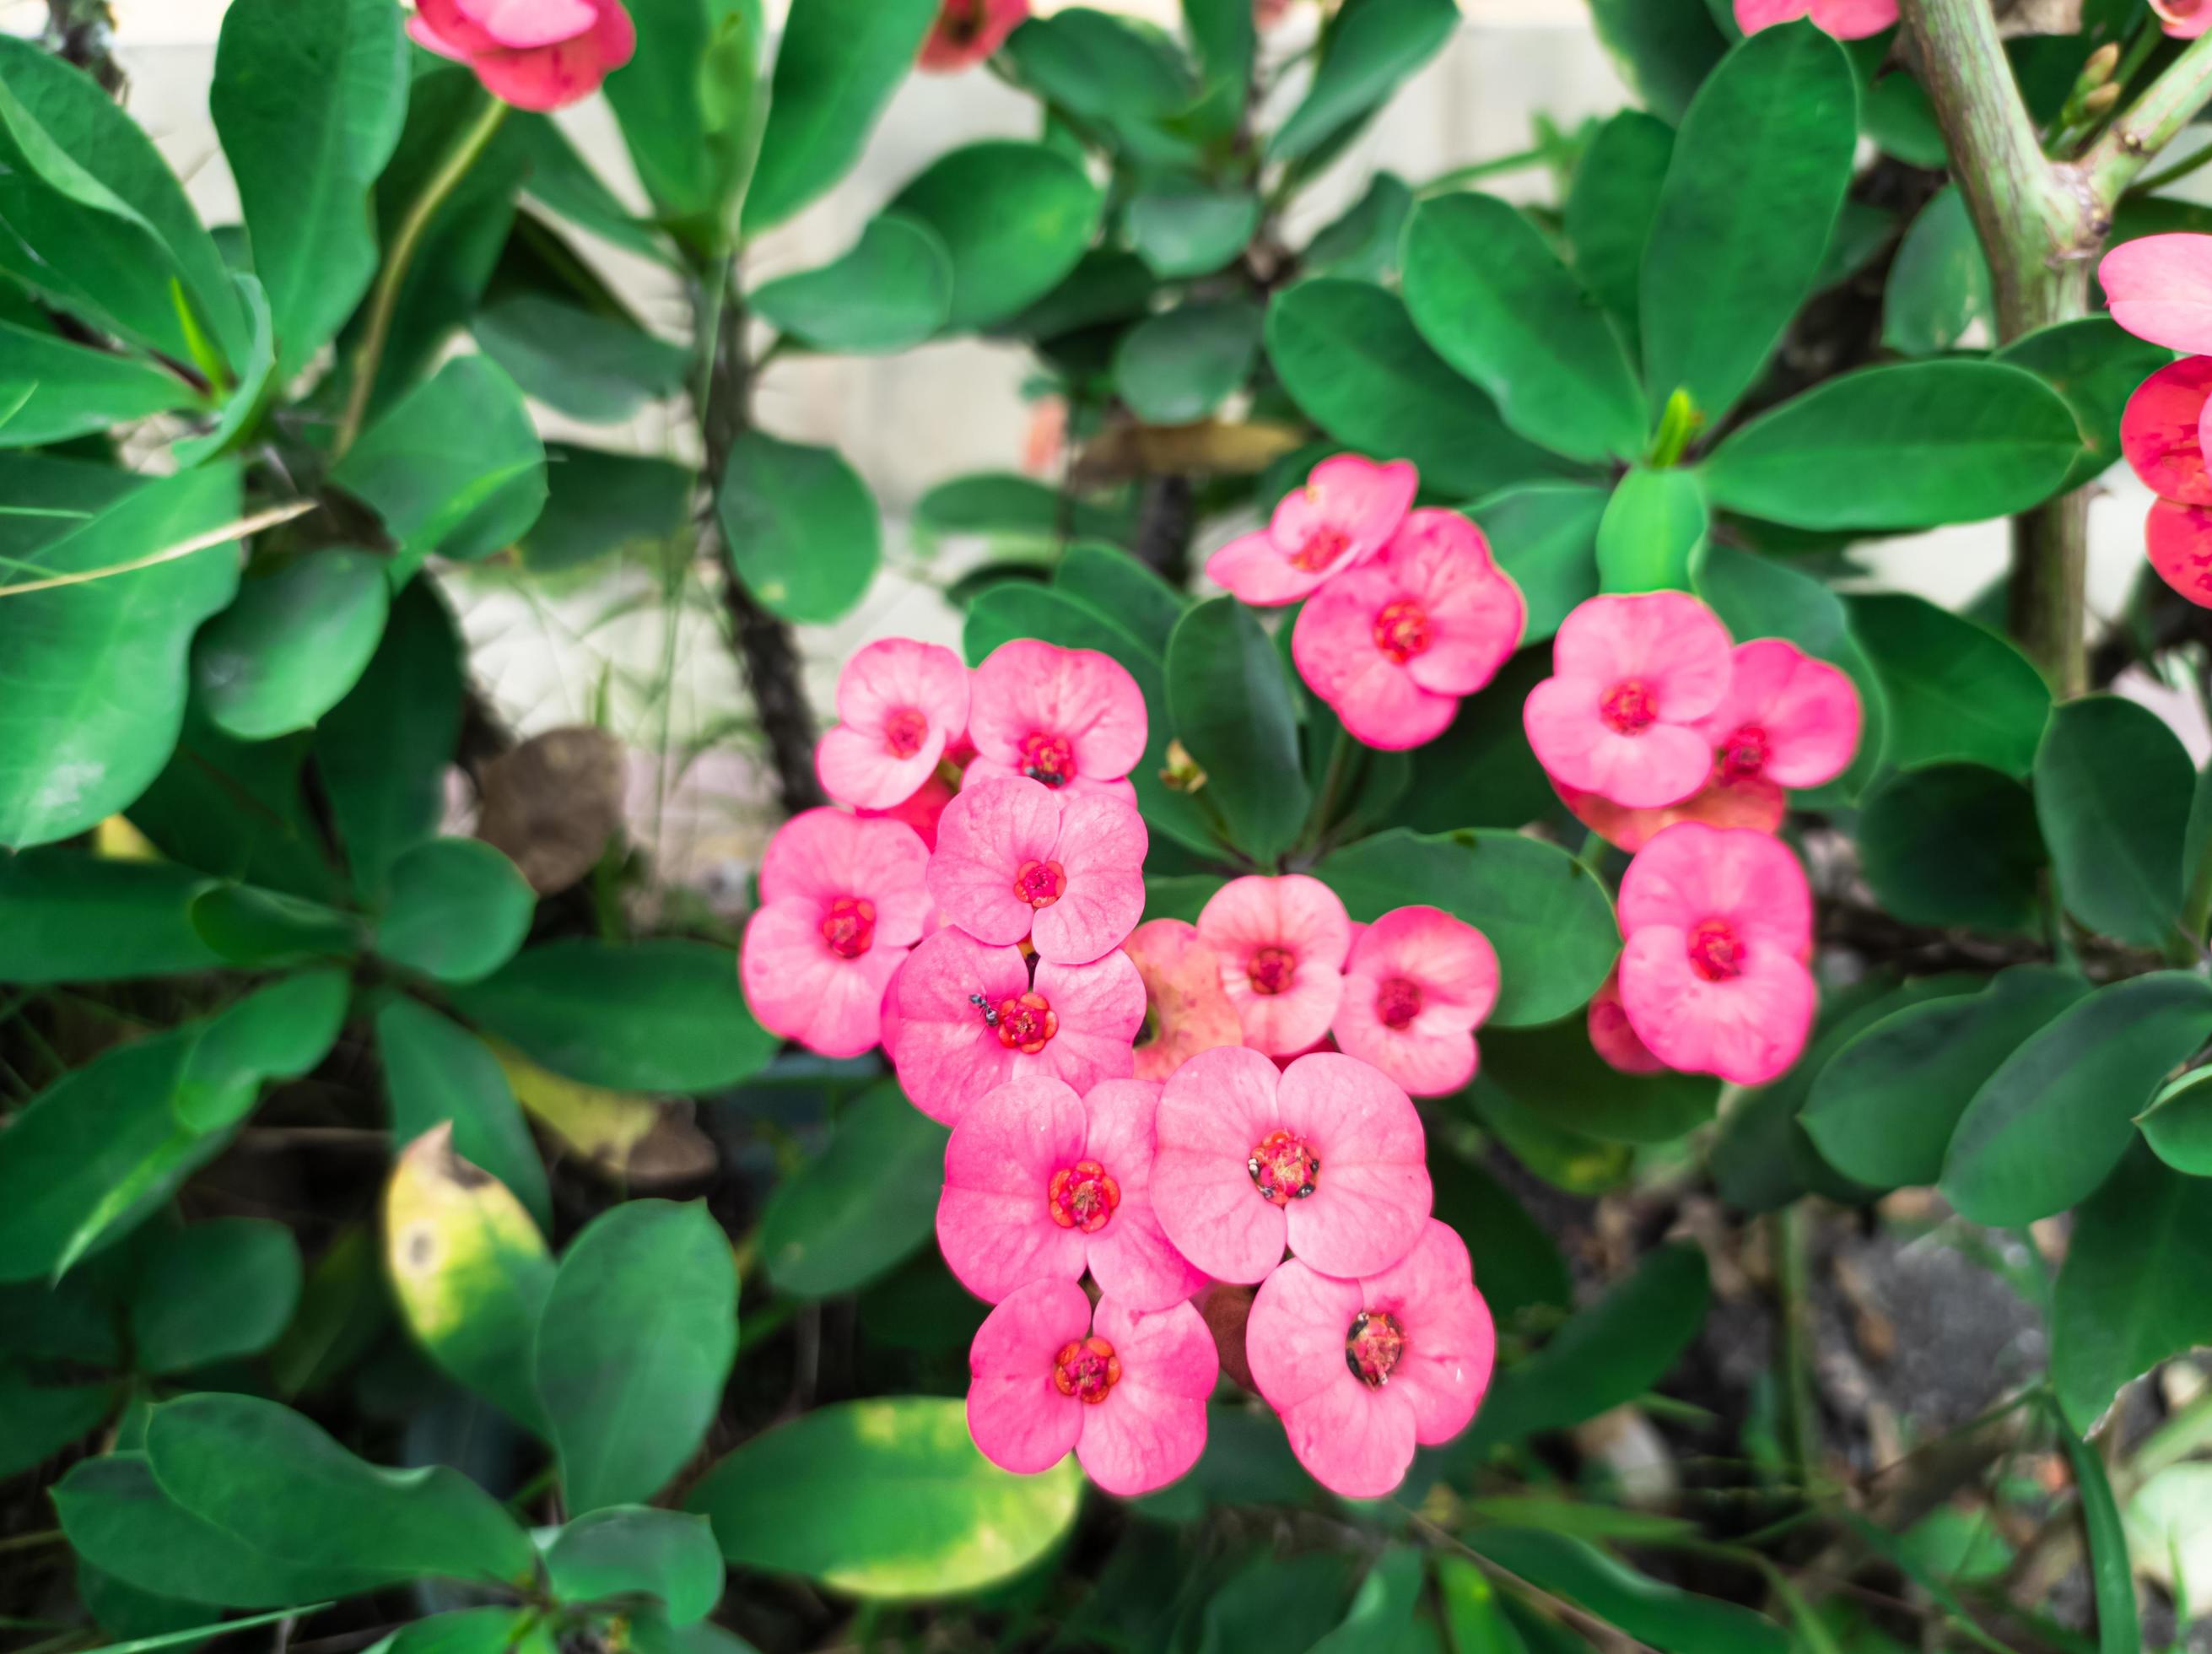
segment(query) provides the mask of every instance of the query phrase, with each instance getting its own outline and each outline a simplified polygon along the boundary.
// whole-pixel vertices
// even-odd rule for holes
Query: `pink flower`
[[[1087,1269],[1103,1292],[1133,1310],[1151,1312],[1188,1299],[1206,1281],[1167,1241],[1153,1210],[1151,1191],[1158,1085],[1132,1079],[1103,1080],[1081,1098],[1059,1080],[1030,1078],[1003,1085],[971,1104],[955,1126],[945,1153],[945,1183],[935,1221],[939,1246],[952,1273],[978,1297],[994,1304],[1034,1280],[1079,1280]]]
[[[878,1044],[885,986],[923,933],[931,904],[923,884],[928,854],[911,830],[893,821],[860,819],[827,807],[804,812],[780,827],[763,856],[759,875],[761,904],[746,926],[740,958],[740,982],[755,1017],[770,1031],[830,1056],[856,1056]]]
[[[1011,1292],[986,1319],[971,1345],[968,1415],[972,1438],[984,1456],[1012,1473],[1034,1474],[1050,1469],[1073,1450],[1089,1479],[1109,1493],[1129,1497],[1164,1486],[1188,1470],[1203,1450],[1206,1431],[1206,1403],[1218,1375],[1218,1356],[1204,1321],[1187,1301],[1148,1315],[1107,1296],[1094,1309],[1082,1287],[1068,1280],[1037,1280]]]
[[[963,734],[948,747],[935,768],[915,792],[896,804],[882,809],[859,806],[855,812],[863,817],[886,817],[912,827],[933,851],[935,847],[939,824],[944,811],[956,795],[965,769],[975,753]]]
[[[1198,932],[1219,958],[1221,983],[1238,1018],[1247,1045],[1272,1055],[1296,1053],[1323,1037],[1336,1012],[1341,989],[1341,968],[1350,946],[1350,922],[1342,902],[1327,885],[1306,874],[1279,877],[1251,875],[1231,880],[1208,899],[1199,916]]]
[[[1473,1079],[1479,1060],[1473,1034],[1495,1004],[1500,978],[1495,950],[1478,929],[1431,906],[1413,906],[1392,910],[1363,929],[1346,961],[1342,998],[1332,1027],[1338,1045],[1346,1055],[1370,1064],[1413,1096],[1438,1096],[1457,1091]]]
[[[1801,1053],[1811,1027],[1818,995],[1806,963],[1813,941],[1810,890],[1796,856],[1778,840],[1760,833],[1682,823],[1658,833],[1634,858],[1621,881],[1619,911],[1626,942],[1620,966],[1620,997],[1632,1029],[1652,1055],[1678,1071],[1711,1073],[1739,1085],[1761,1085],[1784,1072]]]
[[[1822,786],[1848,768],[1857,750],[1863,720],[1858,692],[1847,674],[1781,639],[1765,637],[1735,646],[1728,694],[1696,727],[1711,751],[1706,785],[1685,800],[1659,809],[1626,810],[1597,795],[1560,787],[1561,796],[1579,819],[1632,854],[1678,819],[1773,832],[1787,812],[1787,789]]]
[[[831,797],[861,807],[886,811],[900,806],[928,784],[950,745],[961,739],[969,711],[968,672],[951,650],[904,637],[870,643],[854,654],[841,673],[837,691],[838,724],[821,737],[817,753],[817,776]]]
[[[1643,1076],[1664,1071],[1667,1066],[1650,1053],[1632,1027],[1621,1003],[1619,970],[1617,964],[1590,1001],[1587,1012],[1587,1031],[1594,1050],[1607,1064],[1620,1073]]]
[[[925,72],[950,73],[964,70],[988,60],[1029,15],[1030,0],[944,0],[942,9],[919,54],[916,66]]]
[[[884,1004],[884,1043],[907,1096],[927,1115],[955,1124],[969,1104],[1012,1079],[1056,1078],[1082,1093],[1103,1079],[1129,1078],[1133,1066],[1131,1042],[1144,1017],[1144,990],[1133,965],[1118,952],[1082,966],[1037,960],[1032,982],[1030,962],[1018,947],[981,943],[954,927],[927,934],[914,950]]]
[[[2147,524],[2147,550],[2152,566],[2174,591],[2198,606],[2212,607],[2212,509],[2162,499],[2153,503]]]
[[[579,101],[597,90],[607,75],[629,62],[636,45],[633,23],[620,0],[418,0],[416,13],[406,21],[409,35],[427,51],[467,64],[491,95],[519,108],[549,112]]]
[[[2191,355],[2212,355],[2212,235],[2177,232],[2140,237],[2120,244],[2105,255],[2097,271],[2114,320],[2126,331],[2151,343]]]
[[[1697,726],[1719,706],[1729,688],[1732,668],[1730,639],[1718,619],[1699,600],[1680,592],[1594,597],[1578,606],[1561,624],[1554,646],[1554,674],[1532,689],[1524,708],[1524,727],[1535,756],[1555,781],[1632,807],[1656,807],[1685,800],[1705,782],[1711,764],[1711,749]]]
[[[1119,947],[1141,916],[1146,896],[1142,871],[1148,836],[1139,812],[1123,803],[1098,795],[1063,796],[1034,781],[987,781],[964,787],[945,812],[928,870],[929,892],[952,922],[982,941],[1003,945],[1030,939],[1038,958],[1062,964],[1085,964]]]
[[[1072,794],[1104,794],[1134,807],[1134,789],[1124,778],[1143,755],[1148,737],[1147,713],[1141,692],[1126,668],[1101,652],[1062,648],[1034,639],[1016,639],[995,649],[973,673],[969,733],[977,751],[963,784],[1024,776]]]
[[[1411,462],[1401,460],[1378,465],[1355,455],[1341,454],[1320,462],[1304,487],[1285,496],[1275,509],[1269,527],[1236,538],[1212,554],[1206,564],[1207,575],[1247,604],[1266,606],[1292,603],[1312,593],[1327,580],[1380,553],[1403,521],[1418,490],[1418,472]]]
[[[1254,14],[1256,27],[1264,32],[1279,26],[1288,15],[1293,0],[1254,0]]]
[[[2196,38],[2212,27],[2212,4],[2206,0],[2150,0],[2152,9],[2160,17],[2166,34],[2176,38]]]
[[[1898,0],[1735,0],[1735,14],[1738,25],[1747,35],[1771,26],[1808,15],[1818,27],[1838,40],[1854,40],[1871,36],[1898,23]]]
[[[1293,657],[1304,682],[1336,712],[1351,734],[1370,746],[1392,751],[1419,745],[1443,733],[1457,711],[1460,698],[1482,689],[1518,647],[1525,623],[1525,607],[1516,585],[1494,564],[1481,530],[1455,512],[1424,508],[1412,513],[1376,559],[1331,578],[1301,609],[1293,632]]]
[[[1284,1264],[1259,1288],[1245,1336],[1250,1367],[1261,1394],[1283,1418],[1291,1450],[1310,1474],[1344,1498],[1374,1498],[1389,1493],[1402,1479],[1418,1444],[1438,1445],[1468,1425],[1490,1382],[1495,1358],[1495,1331],[1488,1308],[1474,1284],[1469,1252],[1449,1225],[1428,1219],[1407,1254],[1392,1267],[1353,1279],[1334,1279],[1300,1260]]]
[[[1200,1050],[1242,1044],[1243,1037],[1237,1014],[1223,986],[1218,957],[1190,922],[1164,917],[1139,925],[1123,945],[1123,951],[1136,967],[1146,991],[1146,1009],[1134,1051],[1134,1078],[1163,1081]]]
[[[2124,457],[2138,477],[2160,497],[2193,506],[2212,505],[2212,476],[2208,476],[2203,432],[2212,389],[2212,356],[2191,356],[2173,362],[2151,374],[2134,391],[2123,412],[2120,440]]]
[[[1418,1237],[1432,1200],[1420,1118],[1403,1091],[1367,1064],[1336,1053],[1308,1055],[1280,1072],[1260,1052],[1222,1047],[1192,1058],[1167,1082],[1157,1115],[1158,1149],[1152,1176],[1154,1207],[1170,1242],[1192,1263],[1218,1280],[1258,1282],[1279,1263],[1285,1248],[1326,1274],[1349,1276],[1376,1273],[1401,1259]]]

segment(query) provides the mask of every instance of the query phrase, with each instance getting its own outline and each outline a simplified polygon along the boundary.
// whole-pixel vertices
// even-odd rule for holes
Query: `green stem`
[[[2118,118],[2082,160],[2085,179],[2098,201],[2109,206],[2139,175],[2152,158],[2170,143],[2212,99],[2212,33],[2194,39],[2132,106]]]
[[[1452,169],[1416,187],[1415,195],[1423,199],[1449,192],[1487,178],[1507,174],[1547,163],[1557,146],[1538,146],[1522,151]]]
[[[2124,199],[2153,195],[2158,191],[2197,172],[2212,162],[2212,143],[2208,143],[2188,157],[2158,172],[2142,177],[2124,192]]]
[[[1810,1492],[1815,1485],[1819,1453],[1819,1434],[1811,1369],[1814,1337],[1806,1213],[1802,1203],[1793,1203],[1775,1212],[1771,1218],[1777,1293],[1784,1445],[1799,1486]]]
[[[1339,726],[1315,802],[1301,843],[1308,848],[1320,843],[1334,821],[1334,814],[1358,746],[1347,730]]]
[[[507,112],[507,104],[487,95],[485,106],[411,206],[393,240],[372,297],[368,325],[354,359],[352,381],[331,452],[332,463],[344,455],[360,435],[387,344],[402,284],[432,219],[493,138]]]

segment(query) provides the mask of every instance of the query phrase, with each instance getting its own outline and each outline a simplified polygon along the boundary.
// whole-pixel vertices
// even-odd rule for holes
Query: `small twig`
[[[39,592],[85,584],[169,562],[251,535],[292,520],[318,508],[315,501],[290,502],[206,532],[181,543],[120,563],[0,587],[0,598],[20,596]]]

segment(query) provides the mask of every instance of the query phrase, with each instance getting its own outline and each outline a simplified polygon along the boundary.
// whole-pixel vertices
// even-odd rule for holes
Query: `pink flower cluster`
[[[1516,585],[1494,562],[1480,529],[1456,512],[1413,508],[1419,475],[1411,462],[1376,463],[1346,453],[1322,461],[1304,486],[1279,502],[1267,528],[1233,539],[1208,558],[1206,574],[1243,601],[1261,607],[1304,602],[1292,630],[1292,657],[1303,678],[1356,739],[1372,747],[1396,751],[1432,741],[1450,725],[1462,698],[1484,687],[1519,645],[1525,626],[1525,606]]]
[[[948,1268],[992,1308],[970,1350],[969,1426],[981,1451],[1008,1470],[1040,1472],[1073,1452],[1093,1481],[1120,1495],[1162,1487],[1196,1462],[1223,1358],[1281,1414],[1296,1454],[1318,1480],[1349,1497],[1395,1487],[1417,1447],[1463,1429],[1488,1384],[1495,1341],[1464,1244],[1431,1216],[1424,1129],[1408,1092],[1455,1090],[1475,1071],[1474,1032],[1498,995],[1498,959],[1480,933],[1436,909],[1407,908],[1355,927],[1334,892],[1311,877],[1237,879],[1210,900],[1195,927],[1167,919],[1140,926],[1146,834],[1125,775],[1146,745],[1146,708],[1129,674],[1104,655],[1017,640],[968,674],[948,650],[896,639],[868,647],[848,666],[817,764],[826,788],[861,814],[824,807],[794,818],[770,842],[740,961],[746,996],[764,1027],[833,1055],[856,1055],[880,1040],[909,1099],[951,1128],[936,1231]],[[1249,1299],[1240,1335],[1224,1339],[1193,1298],[1227,1292]]]
[[[2139,478],[2157,495],[2146,523],[2147,550],[2152,566],[2173,590],[2197,605],[2212,607],[2212,478],[2207,475],[2204,440],[2212,398],[2212,236],[2178,233],[2143,237],[2124,243],[2106,256],[2098,271],[2117,324],[2150,343],[2191,354],[2150,375],[2135,392],[2123,414],[2122,453]],[[2186,26],[2191,34],[2212,25],[2212,5]]]
[[[636,32],[621,0],[419,0],[405,27],[415,42],[433,53],[465,64],[491,95],[515,107],[549,112],[576,102],[595,92],[609,74],[627,64],[635,53]]]

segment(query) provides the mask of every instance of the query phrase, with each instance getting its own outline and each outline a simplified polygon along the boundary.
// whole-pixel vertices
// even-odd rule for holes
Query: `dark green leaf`
[[[1551,673],[1551,650],[1540,642],[1514,655],[1484,692],[1463,700],[1454,721],[1441,738],[1413,751],[1413,778],[1398,816],[1403,824],[1420,832],[1443,833],[1466,826],[1519,829],[1557,807],[1558,798],[1526,739],[1522,711],[1528,690]]]
[[[1577,273],[1586,289],[1599,300],[1632,348],[1640,342],[1640,285],[1643,258],[1674,148],[1674,133],[1666,122],[1636,111],[1622,111],[1600,127],[1577,167],[1565,207],[1564,227]]]
[[[1708,536],[1711,517],[1705,493],[1695,472],[1674,469],[1650,470],[1636,465],[1621,478],[1607,502],[1595,533],[1595,556],[1601,589],[1609,593],[1638,593],[1665,589],[1687,590]]]
[[[217,1132],[245,1117],[264,1080],[293,1079],[306,1074],[320,1062],[337,1037],[349,1006],[349,982],[343,969],[303,971],[272,982],[200,1023],[186,1025],[182,1031],[194,1037],[180,1067],[171,1106],[179,1123],[189,1132]]]
[[[1992,319],[1993,307],[1989,266],[1962,194],[1955,185],[1947,185],[1923,207],[1904,237],[1890,270],[1884,298],[1882,343],[1905,356],[1928,356],[1953,349],[1976,322]],[[1887,83],[1914,84],[1903,76],[1893,76]]]
[[[855,246],[829,265],[769,281],[749,295],[751,308],[767,322],[814,349],[849,354],[874,354],[903,350],[935,335],[950,316],[953,276],[951,257],[934,231],[917,220],[886,215],[870,221]]]
[[[48,848],[0,858],[0,908],[9,917],[0,932],[0,980],[27,987],[64,982],[96,982],[206,970],[221,963],[188,922],[188,903],[208,883],[199,873],[167,862],[115,860],[76,850]]]
[[[216,885],[194,897],[187,914],[195,929],[210,948],[233,964],[258,966],[348,956],[360,949],[364,929],[356,915],[294,896],[241,885]]]
[[[2031,928],[2040,909],[2038,880],[2048,860],[2029,793],[2017,780],[1977,764],[1948,762],[1896,774],[1867,798],[1858,826],[1863,871],[1886,910],[1910,924],[1967,926],[1996,933]]]
[[[1540,643],[1554,635],[1560,622],[1579,604],[1599,593],[1596,537],[1610,497],[1603,489],[1564,482],[1539,482],[1500,490],[1467,507],[1467,514],[1482,528],[1497,562],[1516,582],[1527,607],[1523,645]]]
[[[2137,1119],[2144,1137],[2158,1157],[2177,1171],[2197,1177],[2212,1177],[2212,1070],[2200,1068],[2189,1071],[2161,1089],[2148,1111]]]
[[[1656,1144],[1673,1141],[1714,1118],[1719,1098],[1720,1083],[1708,1076],[1670,1073],[1644,1076],[1624,1074],[1601,1061],[1591,1045],[1583,1018],[1571,1017],[1549,1026],[1520,1032],[1501,1029],[1480,1037],[1481,1073],[1516,1103],[1569,1131],[1599,1140]]]
[[[602,1213],[576,1238],[562,1258],[540,1322],[534,1359],[537,1384],[557,1446],[567,1508],[577,1512],[648,1499],[690,1459],[714,1417],[738,1344],[738,1278],[729,1242],[702,1205],[634,1199]]]
[[[726,546],[738,576],[763,606],[784,618],[807,623],[826,623],[848,612],[865,593],[880,561],[880,525],[875,502],[858,475],[836,450],[783,442],[760,431],[748,430],[732,446],[714,499]]]
[[[1213,412],[1246,382],[1260,346],[1263,316],[1256,306],[1243,299],[1191,301],[1145,319],[1124,333],[1113,357],[1115,388],[1140,420],[1160,426],[1194,423]]]
[[[2157,946],[2176,936],[2184,884],[2183,851],[2196,782],[2196,773],[2178,737],[2157,715],[2136,702],[2111,694],[2067,701],[2055,708],[2033,765],[2037,813],[2057,873],[2060,896],[2068,912],[2092,929],[2138,945]]]
[[[606,316],[544,294],[524,291],[503,297],[477,313],[471,325],[484,351],[510,374],[524,393],[581,422],[600,424],[625,423],[647,404],[672,397],[684,385],[690,356],[682,346],[659,338],[635,323]]]
[[[64,441],[159,413],[195,407],[200,398],[181,378],[136,357],[74,344],[48,332],[0,323],[0,447],[28,447]]]
[[[1925,90],[1911,73],[1901,69],[1881,76],[1865,89],[1860,111],[1864,134],[1886,153],[1914,167],[1939,170],[1948,164],[1948,152],[1939,123]]]
[[[555,443],[548,445],[548,497],[544,509],[516,548],[525,569],[538,574],[560,573],[632,545],[658,545],[675,536],[685,520],[696,475],[690,468],[670,460]]]
[[[817,1298],[855,1290],[896,1265],[931,1237],[941,1181],[946,1130],[911,1106],[893,1081],[873,1085],[843,1108],[827,1149],[778,1186],[761,1217],[761,1254],[780,1292],[803,1298]]]
[[[1006,50],[1017,73],[1046,100],[1075,114],[1123,128],[1134,122],[1157,121],[1178,112],[1190,102],[1196,90],[1190,70],[1164,35],[1121,17],[1089,7],[1072,7],[1024,22],[1006,40]]]
[[[2054,1417],[2057,1432],[2074,1475],[2088,1550],[2088,1568],[2096,1609],[2100,1654],[2142,1654],[2142,1644],[2127,1539],[2104,1462],[2097,1449],[2082,1440],[2059,1415]],[[2048,1400],[2050,1412],[2060,1415],[2056,1400]]]
[[[665,265],[674,261],[667,244],[649,223],[636,217],[592,167],[550,116],[514,110],[507,118],[507,130],[520,134],[528,161],[527,188],[532,198],[549,211],[629,252]]]
[[[108,1382],[70,1384],[35,1384],[19,1370],[0,1364],[0,1477],[12,1477],[31,1469],[103,1423],[117,1408],[120,1396],[117,1385]]]
[[[1573,1308],[1573,1282],[1565,1258],[1548,1231],[1504,1184],[1481,1164],[1434,1146],[1428,1161],[1435,1191],[1435,1216],[1451,1225],[1467,1244],[1485,1300],[1499,1326],[1510,1329],[1523,1310],[1565,1313]]]
[[[1559,1534],[1525,1529],[1479,1529],[1468,1536],[1471,1547],[1519,1578],[1574,1602],[1601,1621],[1668,1654],[1788,1654],[1796,1645],[1784,1628],[1747,1608],[1681,1590],[1638,1573],[1586,1542]]]
[[[1267,158],[1272,161],[1297,161],[1322,149],[1385,102],[1402,82],[1443,48],[1460,19],[1453,0],[1346,0],[1329,27],[1311,83],[1302,100],[1267,143]]]
[[[330,547],[303,555],[268,574],[243,581],[235,602],[200,632],[194,646],[193,684],[210,721],[243,741],[259,741],[311,727],[350,691],[374,654],[387,618],[392,594],[383,560],[364,551]]]
[[[617,1506],[593,1511],[566,1524],[546,1548],[546,1566],[556,1596],[563,1602],[573,1603],[642,1595],[659,1599],[673,1625],[689,1625],[702,1619],[721,1597],[725,1566],[709,1523],[702,1517],[641,1506]]]
[[[2032,769],[2051,708],[2051,690],[2033,666],[2007,641],[1918,597],[1899,593],[1867,593],[1849,599],[1852,629],[1880,678],[1888,711],[1887,762],[1905,769],[1946,760],[1966,760],[2024,778]]]
[[[395,1143],[409,1144],[441,1124],[452,1125],[453,1150],[512,1191],[543,1230],[552,1227],[546,1177],[536,1146],[499,1062],[480,1040],[436,1012],[414,1000],[394,996],[377,1010],[375,1029]]]
[[[1301,266],[1309,275],[1330,275],[1380,283],[1398,271],[1406,222],[1415,207],[1413,190],[1393,173],[1379,172],[1370,179],[1364,194],[1336,219],[1315,234],[1301,258]]]
[[[1136,252],[1153,274],[1165,280],[1206,275],[1224,266],[1242,254],[1261,222],[1262,209],[1258,198],[1247,190],[1216,187],[1195,179],[1172,179],[1152,184],[1132,198],[1126,210],[1127,228]]]
[[[752,171],[767,112],[758,83],[764,28],[757,0],[630,0],[639,44],[629,63],[609,78],[605,89],[641,179],[679,235],[698,252],[720,255],[731,240],[730,210]],[[793,68],[779,66],[775,98],[794,100],[777,126],[781,157],[763,161],[759,177],[771,179],[769,187],[806,192],[778,209],[779,218],[828,187],[858,151],[879,107],[884,23],[911,16],[915,0],[898,0],[864,13],[848,5],[806,0],[793,8],[784,49]],[[831,82],[821,58],[824,25],[854,52],[852,85]],[[842,116],[854,123],[849,132],[817,125]],[[827,177],[801,176],[817,166],[832,167]],[[907,42],[909,63],[919,32]]]
[[[448,984],[477,982],[510,960],[527,934],[537,897],[515,865],[495,848],[472,838],[441,838],[428,841],[402,854],[392,865],[386,909],[376,927],[374,948],[381,958]]]
[[[221,1360],[258,1353],[271,1345],[290,1321],[302,1286],[302,1264],[290,1231],[280,1224],[259,1219],[229,1218],[196,1224],[151,1241],[131,1281],[130,1326],[137,1368],[149,1375],[178,1372]]]
[[[2143,380],[2172,360],[2170,352],[2126,333],[2106,316],[2055,324],[2024,336],[1995,352],[1995,360],[2034,372],[2062,396],[2075,416],[2084,447],[2062,486],[2070,490],[2087,483],[2120,459],[2120,421],[2127,401]]]
[[[1698,0],[1592,0],[1593,20],[1599,36],[1644,105],[1668,124],[1680,124],[1696,92],[1726,52],[1728,43]]]
[[[1190,599],[1132,555],[1113,545],[1088,542],[1069,547],[1054,572],[1054,585],[1116,619],[1163,660],[1175,624],[1190,606]]]
[[[1167,653],[1168,696],[1174,733],[1207,775],[1206,790],[1237,845],[1263,865],[1270,864],[1295,841],[1304,823],[1311,799],[1300,768],[1296,706],[1291,683],[1279,652],[1249,608],[1225,596],[1199,605],[1178,621]]]
[[[1103,207],[1101,194],[1075,162],[1044,144],[988,140],[943,155],[903,188],[891,204],[891,210],[920,220],[936,232],[950,255],[954,272],[948,325],[962,331],[1002,320],[1050,292],[1075,266],[1089,246]]]

